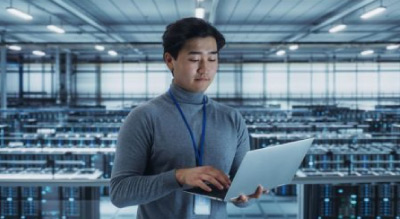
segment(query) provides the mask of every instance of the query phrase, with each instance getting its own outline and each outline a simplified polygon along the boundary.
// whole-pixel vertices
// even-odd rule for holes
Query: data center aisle
[[[267,195],[269,196],[264,196],[256,203],[246,208],[238,208],[231,204],[228,204],[227,208],[228,214],[231,219],[237,218],[266,219],[264,218],[273,219],[293,219],[297,218],[298,207],[296,197],[282,197],[271,195]],[[137,206],[130,207],[119,209],[112,205],[110,201],[109,197],[102,197],[100,204],[100,219],[135,219],[136,217]]]

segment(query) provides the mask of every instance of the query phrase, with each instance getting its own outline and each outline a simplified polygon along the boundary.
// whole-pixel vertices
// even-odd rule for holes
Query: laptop
[[[243,159],[233,180],[229,189],[220,190],[211,184],[208,185],[212,188],[211,192],[205,191],[198,187],[185,190],[183,191],[192,194],[206,196],[208,198],[226,202],[243,194],[249,195],[254,193],[258,185],[262,185],[265,189],[271,189],[286,184],[290,184],[294,176],[311,145],[314,139],[313,137],[308,139],[302,140],[264,148],[250,151],[247,152]]]

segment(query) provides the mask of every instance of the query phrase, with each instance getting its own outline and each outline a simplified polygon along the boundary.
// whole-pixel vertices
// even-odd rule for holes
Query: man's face
[[[216,41],[214,37],[203,37],[195,38],[188,40],[179,52],[176,61],[169,53],[165,53],[165,61],[169,69],[173,70],[174,80],[173,78],[174,83],[188,91],[195,92],[204,92],[212,82],[216,73],[218,66],[218,57]]]

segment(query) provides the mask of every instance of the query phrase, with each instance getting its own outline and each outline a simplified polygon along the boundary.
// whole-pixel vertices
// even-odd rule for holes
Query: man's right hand
[[[207,182],[212,184],[216,187],[222,190],[225,188],[229,188],[231,182],[229,178],[226,174],[219,170],[211,166],[202,166],[200,167],[191,168],[183,169],[178,169],[175,174],[177,181],[182,185],[187,185],[191,186],[198,187],[206,191],[210,192],[213,190],[205,183]]]

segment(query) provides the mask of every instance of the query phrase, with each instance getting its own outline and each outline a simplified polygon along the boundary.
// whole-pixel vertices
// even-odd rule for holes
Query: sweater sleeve
[[[243,118],[239,112],[238,111],[236,117],[237,121],[236,123],[237,135],[237,149],[235,155],[230,172],[230,175],[233,179],[245,155],[250,149],[250,144],[248,131],[245,122]]]
[[[116,151],[110,183],[110,198],[112,203],[119,208],[123,207],[147,203],[160,198],[180,188],[175,176],[175,169],[155,175],[146,175],[145,172],[150,155],[153,140],[152,137],[153,130],[150,113],[141,107],[136,107],[127,117],[120,129],[118,138]]]

